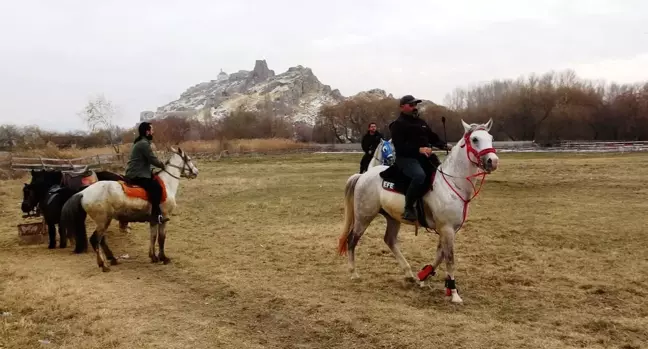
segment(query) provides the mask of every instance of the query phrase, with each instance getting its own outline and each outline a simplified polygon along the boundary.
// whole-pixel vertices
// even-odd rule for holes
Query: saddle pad
[[[139,198],[148,201],[148,196],[146,192],[142,187],[130,184],[123,181],[118,181],[122,187],[123,190],[126,196],[134,198]],[[166,201],[167,197],[166,187],[165,187],[164,183],[159,176],[154,176],[154,179],[158,181],[162,189],[162,196],[161,201],[162,203]]]

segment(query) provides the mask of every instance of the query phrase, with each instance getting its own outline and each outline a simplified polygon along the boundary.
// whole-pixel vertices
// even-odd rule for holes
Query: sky
[[[310,67],[319,79],[347,96],[373,88],[381,88],[397,97],[408,93],[443,105],[445,95],[458,87],[466,88],[494,79],[516,78],[523,75],[573,69],[579,77],[630,84],[648,79],[648,1],[634,0],[532,0],[466,0],[444,1],[329,0],[325,1],[284,0],[178,0],[3,0],[0,6],[0,124],[37,125],[44,129],[61,131],[87,128],[78,114],[93,95],[102,94],[119,108],[118,124],[129,127],[137,123],[141,110],[153,110],[175,99],[189,87],[215,78],[220,71],[252,70],[255,60],[264,58],[277,75],[296,65]]]

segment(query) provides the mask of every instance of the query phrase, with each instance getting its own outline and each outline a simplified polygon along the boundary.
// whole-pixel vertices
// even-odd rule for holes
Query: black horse
[[[37,215],[41,213],[48,227],[49,241],[48,249],[52,249],[56,247],[56,225],[59,224],[60,248],[67,248],[67,235],[64,229],[60,227],[61,213],[64,204],[75,193],[88,186],[83,183],[82,178],[91,176],[93,172],[87,171],[83,171],[79,173],[65,174],[58,170],[43,170],[37,171],[31,170],[31,182],[23,186],[23,201],[21,205],[21,209],[26,215],[22,217],[32,216],[35,210]],[[99,171],[95,173],[98,181],[111,180],[115,181],[120,180],[124,180],[124,176],[107,171]],[[126,224],[120,222],[120,228],[125,229]]]

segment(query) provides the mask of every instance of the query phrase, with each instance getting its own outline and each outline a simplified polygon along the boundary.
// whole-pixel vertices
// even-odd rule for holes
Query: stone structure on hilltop
[[[300,66],[291,67],[285,72],[277,75],[274,70],[269,69],[267,62],[263,60],[256,60],[254,67],[251,71],[241,70],[229,75],[221,70],[216,80],[200,83],[191,87],[181,94],[179,99],[158,108],[155,118],[164,118],[173,113],[177,116],[179,111],[184,115],[189,115],[200,120],[207,116],[218,118],[226,115],[232,111],[240,108],[251,111],[265,111],[292,118],[295,121],[300,121],[313,124],[321,106],[328,104],[337,103],[345,99],[338,90],[333,90],[330,86],[322,84],[313,73],[311,69]]]

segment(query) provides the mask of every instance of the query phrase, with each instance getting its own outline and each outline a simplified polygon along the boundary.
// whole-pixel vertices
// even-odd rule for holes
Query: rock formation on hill
[[[330,86],[322,84],[309,68],[300,65],[289,68],[286,72],[276,75],[274,71],[269,69],[265,60],[257,60],[252,71],[241,70],[229,75],[222,71],[215,80],[198,84],[186,90],[178,99],[158,108],[154,118],[164,118],[173,115],[177,116],[192,117],[202,120],[210,116],[215,118],[219,118],[234,110],[241,108],[250,111],[262,111],[292,117],[293,121],[313,124],[320,107],[327,104],[335,104],[345,99],[337,89],[333,90]]]

